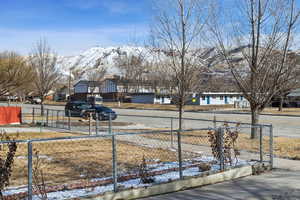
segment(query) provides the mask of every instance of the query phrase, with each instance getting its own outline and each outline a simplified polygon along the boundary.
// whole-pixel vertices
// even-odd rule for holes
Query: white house
[[[230,104],[234,105],[236,103],[234,102],[245,101],[245,99],[241,93],[235,92],[204,92],[199,95],[199,105],[221,105]]]

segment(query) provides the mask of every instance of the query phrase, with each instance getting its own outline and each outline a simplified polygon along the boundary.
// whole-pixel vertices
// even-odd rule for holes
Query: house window
[[[223,100],[224,97],[222,96],[220,96],[220,100]]]
[[[202,96],[202,100],[205,100],[205,96]]]
[[[216,96],[212,96],[213,99],[216,99]]]

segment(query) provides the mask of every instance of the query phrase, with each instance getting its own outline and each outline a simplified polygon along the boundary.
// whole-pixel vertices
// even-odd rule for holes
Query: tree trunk
[[[41,108],[40,106],[41,110],[41,116],[44,116],[44,98],[41,98]]]
[[[283,107],[283,96],[280,96],[280,102],[279,106],[278,111],[282,111]]]
[[[180,102],[179,107],[179,129],[181,132],[182,128],[182,122],[183,108],[182,104]]]
[[[258,129],[259,128],[255,127],[258,123],[259,119],[259,110],[257,108],[253,108],[253,110],[251,107],[251,126],[252,124],[251,131],[251,139],[254,139],[258,137]]]

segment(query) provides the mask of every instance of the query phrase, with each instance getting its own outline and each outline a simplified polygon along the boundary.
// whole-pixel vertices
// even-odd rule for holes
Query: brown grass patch
[[[177,110],[179,109],[175,106],[177,105],[161,104],[149,104],[129,103],[121,103],[121,104],[120,108],[118,102],[104,102],[103,105],[106,106],[114,108],[142,109],[150,109],[169,110]],[[186,105],[185,108],[186,111],[204,111],[216,109],[233,108],[233,105]],[[45,104],[50,105],[59,105],[63,106],[67,103],[66,102],[62,102],[46,101]]]
[[[117,102],[105,102],[104,105],[110,107],[115,108],[119,108],[138,109],[149,109],[168,110],[172,110],[172,111],[176,110],[177,112],[178,108],[177,109],[176,105],[172,105],[166,104],[167,105],[161,104],[147,104],[129,103],[121,103],[121,104],[120,108]],[[185,107],[185,111],[206,111],[216,109],[233,108],[233,105],[186,105]]]
[[[283,110],[282,111],[278,111],[278,108],[265,108],[263,112],[261,113],[266,114],[270,114],[285,115],[300,115],[300,108],[283,108]],[[250,109],[243,109],[240,111],[250,112]]]
[[[45,174],[45,179],[48,185],[51,185],[55,183],[65,183],[79,180],[83,180],[106,177],[112,175],[112,144],[110,138],[93,138],[89,139],[83,139],[58,141],[40,142],[33,142],[33,150],[38,151],[43,163],[42,165],[42,169]],[[138,146],[125,142],[117,141],[118,172],[138,172],[138,167],[142,161],[143,155],[147,159],[158,159],[163,162],[176,160],[176,154],[177,153],[162,149],[152,149],[145,147]],[[23,143],[18,145],[11,181],[11,186],[22,185],[27,185],[27,143]],[[23,133],[19,135],[18,139],[38,138],[55,137],[68,136],[71,134],[59,133],[44,133],[40,134],[36,133]],[[5,152],[1,151],[2,157]]]
[[[274,145],[273,143],[274,151],[274,155],[287,158],[294,159],[300,159],[300,138],[274,137]],[[208,135],[208,131],[192,131],[190,132],[183,132],[182,134],[181,141],[184,143],[198,145],[210,146]],[[240,133],[236,145],[238,149],[253,152],[259,153],[259,139],[250,139],[248,134]],[[142,135],[145,137],[162,140],[171,140],[170,133],[164,133],[160,134]],[[263,136],[263,152],[267,154],[269,153],[269,136]],[[176,132],[174,137],[176,141]]]

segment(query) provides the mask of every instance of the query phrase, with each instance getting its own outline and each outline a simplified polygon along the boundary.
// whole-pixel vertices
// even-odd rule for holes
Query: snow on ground
[[[113,184],[109,184],[109,185],[93,187],[94,188],[87,188],[70,190],[60,191],[48,193],[48,200],[66,199],[87,196],[97,195],[102,194],[109,191],[113,191]],[[161,162],[157,159],[155,164],[148,164],[148,168],[151,172],[164,170],[174,168],[178,168],[178,162]],[[161,175],[157,175],[153,177],[155,181],[153,184],[163,183],[179,179],[179,171],[173,171]],[[131,188],[135,188],[151,186],[152,184],[143,184],[139,178],[121,182],[117,185],[121,188],[127,189]],[[183,161],[183,167],[187,167],[197,163],[204,162],[209,162],[214,161],[214,158],[209,156],[203,156]],[[204,172],[199,171],[199,167],[191,167],[183,170],[183,175],[190,177],[199,175]],[[14,188],[9,188],[3,192],[5,196],[27,191],[26,185],[22,187]],[[248,165],[253,163],[242,160],[232,162],[238,165]],[[216,172],[220,169],[218,164],[213,164],[211,171]],[[97,181],[109,179],[113,177],[103,177],[99,178],[95,178],[89,181]],[[36,200],[40,199],[36,194],[32,199]],[[121,175],[127,175],[125,174],[118,174]]]

